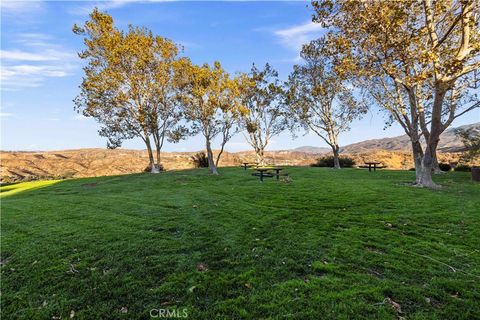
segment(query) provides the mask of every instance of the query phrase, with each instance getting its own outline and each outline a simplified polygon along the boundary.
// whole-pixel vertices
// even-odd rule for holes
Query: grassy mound
[[[190,319],[260,319],[264,318],[325,319],[341,318],[392,319],[403,317],[410,319],[474,319],[480,312],[480,185],[470,182],[468,173],[454,172],[439,176],[437,181],[446,187],[435,192],[405,185],[414,179],[414,172],[379,171],[375,173],[357,169],[288,168],[292,181],[288,183],[267,178],[263,184],[240,168],[228,168],[218,177],[208,175],[205,169],[186,171],[60,181],[49,185],[9,186],[2,198],[2,302],[2,319],[51,319],[55,317],[81,319],[148,319],[153,308],[185,311]]]

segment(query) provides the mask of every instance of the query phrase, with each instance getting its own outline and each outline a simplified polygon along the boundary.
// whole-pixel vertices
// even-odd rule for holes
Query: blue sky
[[[54,150],[90,147],[105,147],[106,141],[97,134],[98,126],[93,119],[87,119],[74,113],[72,100],[77,94],[82,75],[82,63],[75,54],[82,49],[82,38],[73,34],[71,30],[74,23],[83,24],[94,6],[111,14],[120,28],[125,28],[130,24],[145,26],[155,33],[169,38],[185,47],[185,54],[196,63],[211,62],[218,59],[229,72],[248,71],[254,61],[258,66],[268,62],[279,71],[281,78],[285,79],[298,59],[298,54],[301,44],[322,35],[320,26],[309,21],[312,12],[308,2],[299,1],[291,2],[263,1],[224,2],[100,1],[33,1],[23,2],[1,1],[1,59],[2,69],[1,98],[1,150]],[[343,145],[363,140],[403,134],[402,129],[395,125],[384,130],[384,114],[372,109],[362,120],[353,123],[351,131],[342,135],[339,140]],[[311,134],[292,139],[289,132],[274,138],[268,150],[285,149],[305,145],[326,146],[319,137]],[[165,151],[191,151],[205,148],[201,135],[176,144],[165,145]],[[230,151],[249,150],[243,136],[239,134],[225,147]],[[460,117],[453,125],[460,125],[480,121],[479,112]],[[143,141],[131,140],[124,143],[125,148],[144,149]]]

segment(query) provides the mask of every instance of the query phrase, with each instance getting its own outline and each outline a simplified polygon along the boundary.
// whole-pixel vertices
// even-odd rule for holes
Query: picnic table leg
[[[376,164],[372,165],[374,166],[374,172],[376,172]]]
[[[280,170],[276,170],[276,177],[278,181],[279,179],[279,174]]]
[[[246,172],[247,167],[246,163],[245,165],[244,163],[244,169]]]
[[[371,164],[369,164],[369,172],[371,172]]]
[[[260,181],[263,182],[263,171],[260,171]]]

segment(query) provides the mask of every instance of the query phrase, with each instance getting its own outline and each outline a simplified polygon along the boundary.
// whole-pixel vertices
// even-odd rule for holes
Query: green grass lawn
[[[23,184],[3,188],[2,207],[1,289],[2,319],[51,319],[55,317],[81,319],[150,319],[150,309],[186,310],[189,319],[398,319],[480,319],[480,185],[471,182],[468,173],[450,173],[435,177],[445,188],[434,191],[407,186],[414,178],[414,172],[380,171],[375,173],[357,169],[288,168],[293,182],[278,182],[268,177],[263,184],[240,168],[221,169],[222,176],[211,176],[203,169],[163,173],[69,180],[43,185],[32,184],[16,192]]]

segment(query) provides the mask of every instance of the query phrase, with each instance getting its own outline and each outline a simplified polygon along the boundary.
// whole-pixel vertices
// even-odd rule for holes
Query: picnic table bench
[[[258,165],[258,162],[243,162],[241,166],[241,167],[245,168],[243,169],[245,170],[250,167],[253,167]]]
[[[288,173],[281,174],[280,172],[284,169],[283,168],[275,167],[257,167],[253,169],[257,171],[258,172],[252,173],[252,176],[257,176],[260,178],[260,182],[263,182],[264,178],[267,177],[276,177],[278,181],[280,176],[288,176]]]
[[[376,171],[376,169],[381,169],[387,167],[385,166],[380,166],[381,162],[365,162],[365,165],[361,166],[358,167],[363,168],[368,168],[370,173],[372,170],[373,167],[373,171]]]

